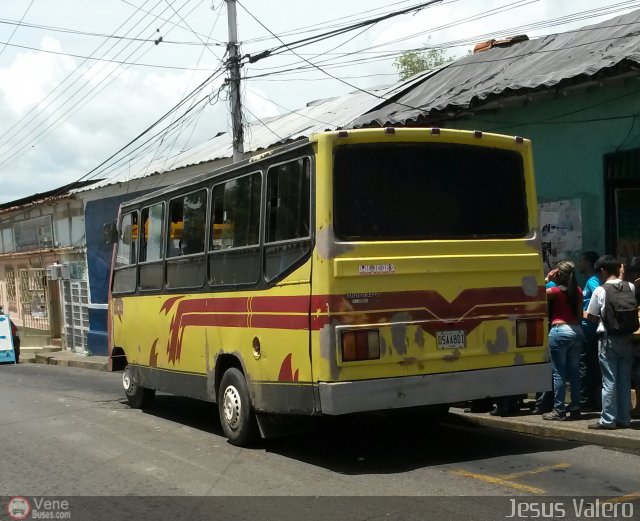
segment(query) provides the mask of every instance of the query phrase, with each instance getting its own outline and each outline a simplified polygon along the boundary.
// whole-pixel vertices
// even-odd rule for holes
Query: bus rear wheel
[[[218,395],[218,406],[220,421],[225,435],[231,444],[238,446],[244,446],[254,441],[257,435],[257,423],[250,399],[246,379],[241,371],[233,367],[226,370],[221,380]]]
[[[152,407],[155,395],[155,390],[138,386],[135,382],[130,366],[127,365],[123,372],[122,381],[126,396],[130,407],[136,409],[147,409]]]

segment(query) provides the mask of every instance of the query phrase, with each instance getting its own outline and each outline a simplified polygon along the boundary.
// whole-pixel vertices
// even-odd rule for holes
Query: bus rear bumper
[[[322,413],[329,415],[337,415],[365,411],[381,410],[437,404],[444,404],[490,397],[501,397],[550,390],[552,372],[550,363],[535,364],[467,371],[358,381],[334,382],[319,382],[318,387]]]

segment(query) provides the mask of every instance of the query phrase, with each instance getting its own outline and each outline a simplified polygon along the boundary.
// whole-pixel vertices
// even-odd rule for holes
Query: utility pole
[[[239,46],[237,40],[237,25],[236,0],[225,0],[227,4],[228,22],[228,32],[229,36],[228,49],[229,58],[228,63],[229,74],[228,81],[230,88],[233,146],[233,162],[241,161],[244,157],[244,141],[240,89],[240,67]]]

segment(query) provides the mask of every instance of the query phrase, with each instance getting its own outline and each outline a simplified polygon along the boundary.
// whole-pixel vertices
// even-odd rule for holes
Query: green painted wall
[[[564,199],[580,198],[582,207],[583,250],[594,250],[604,254],[605,239],[604,155],[619,150],[627,150],[640,147],[640,80],[635,78],[618,85],[593,86],[586,90],[531,102],[517,108],[505,108],[489,113],[445,123],[442,127],[489,131],[512,135],[519,135],[532,139],[537,182],[538,200],[542,202]]]

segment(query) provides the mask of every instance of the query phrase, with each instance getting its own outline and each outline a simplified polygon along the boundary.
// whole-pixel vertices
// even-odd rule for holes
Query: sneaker
[[[541,415],[550,412],[550,410],[536,407],[535,408],[531,410],[531,414],[534,415]]]
[[[581,411],[579,410],[571,410],[569,416],[571,420],[580,420],[581,418]]]
[[[603,424],[599,421],[592,424],[588,425],[588,429],[597,430],[612,430],[616,429],[616,426],[614,425],[611,426]]]
[[[625,424],[616,422],[616,428],[621,429],[625,429],[630,428],[630,424]]]
[[[542,417],[545,420],[549,420],[564,421],[566,418],[566,413],[562,411],[558,411],[554,409],[551,412],[543,414]]]

